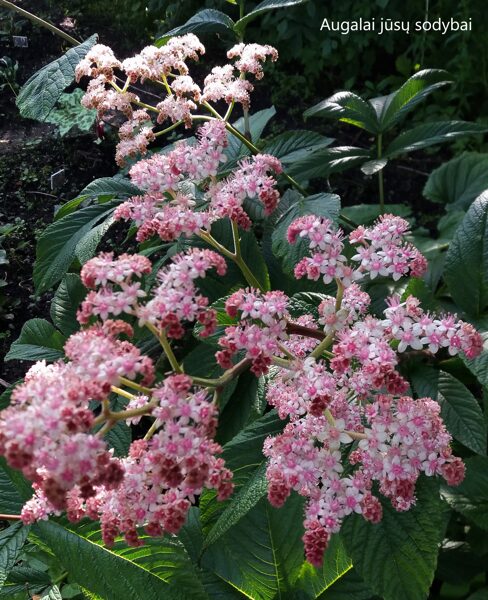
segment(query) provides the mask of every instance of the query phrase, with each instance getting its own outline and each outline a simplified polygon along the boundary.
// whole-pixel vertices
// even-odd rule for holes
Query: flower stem
[[[129,392],[115,386],[111,386],[111,391],[117,394],[130,400],[134,399],[135,396]]]
[[[182,373],[183,371],[176,358],[164,331],[159,332],[155,326],[150,323],[146,323],[146,327],[156,336],[159,341],[168,359],[173,370],[177,373]]]
[[[7,0],[0,0],[0,6],[4,6],[6,8],[14,11],[38,25],[47,29],[66,40],[74,46],[79,46],[81,42],[47,21],[19,7]]]
[[[380,214],[384,214],[385,210],[384,191],[383,169],[378,170],[379,197],[380,205]],[[377,155],[378,159],[382,159],[382,135],[380,132],[377,139]]]
[[[315,349],[311,352],[310,356],[314,358],[319,358],[329,347],[332,343],[334,339],[335,335],[335,329],[332,330]],[[341,307],[344,289],[344,288],[340,280],[336,279],[337,286],[337,290],[335,307],[335,311],[338,312]]]
[[[152,389],[147,387],[142,386],[126,378],[122,377],[120,377],[120,382],[127,387],[131,388],[143,394],[150,394],[152,393]]]
[[[180,120],[168,127],[160,131],[155,133],[155,137],[158,137],[170,132],[178,127],[185,122],[182,120]]]

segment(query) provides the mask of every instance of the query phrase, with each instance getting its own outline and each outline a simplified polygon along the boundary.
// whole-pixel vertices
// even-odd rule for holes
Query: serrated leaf
[[[86,297],[87,289],[82,285],[79,275],[72,273],[67,273],[60,284],[55,294],[51,304],[50,313],[51,318],[54,324],[64,335],[68,336],[78,330],[80,326],[76,318],[77,311],[82,301]]]
[[[291,164],[287,171],[288,174],[302,181],[319,177],[328,178],[331,174],[344,171],[348,169],[362,164],[372,158],[371,151],[366,149],[355,147],[346,146],[344,147],[336,147],[321,149],[309,154],[308,156]]]
[[[8,576],[15,564],[28,534],[30,528],[25,526],[21,522],[17,522],[0,532],[0,588],[2,587]]]
[[[267,493],[266,464],[263,462],[253,473],[249,479],[233,497],[231,502],[225,509],[219,517],[206,536],[204,542],[204,549],[215,543],[234,525],[250,511]]]
[[[235,23],[234,28],[236,32],[242,32],[249,23],[257,17],[271,10],[282,8],[292,7],[306,2],[309,0],[264,0],[242,18]]]
[[[444,274],[444,278],[453,299],[460,308],[473,317],[479,317],[488,305],[488,192],[480,195],[472,205],[455,234],[447,252]]]
[[[376,113],[371,104],[367,102],[352,92],[346,91],[341,91],[322,101],[308,109],[304,113],[304,119],[317,116],[333,118],[342,122],[350,124],[365,130],[371,133],[379,133],[379,125]]]
[[[452,82],[448,78],[448,74],[445,70],[431,69],[426,69],[417,72],[411,77],[396,91],[384,98],[378,117],[381,132],[387,131],[402,121],[407,114],[430,94],[436,90]],[[372,103],[374,106],[374,99]]]
[[[96,524],[81,524],[70,530],[52,520],[36,524],[36,529],[42,540],[47,543],[72,579],[91,592],[100,596],[106,600],[138,600],[142,597],[146,600],[159,600],[163,598],[170,600],[209,600],[192,568],[190,561],[181,544],[175,538],[157,539],[145,538],[145,546],[131,549],[124,542],[118,543],[110,550],[101,545],[100,532]],[[103,575],[113,573],[110,577]]]
[[[163,45],[172,37],[191,33],[199,35],[211,33],[233,33],[234,21],[224,13],[218,10],[212,9],[205,9],[198,12],[189,19],[186,23],[167,32],[156,40],[155,45],[159,47]]]
[[[431,173],[423,190],[423,195],[431,201],[447,204],[446,209],[450,211],[459,210],[466,210],[471,204],[484,190],[488,189],[488,154],[481,154],[473,152],[466,152],[443,164]]]
[[[10,478],[11,469],[7,466],[4,458],[0,456],[0,512],[4,514],[12,514],[19,515],[23,505],[23,500],[17,488],[14,484],[11,477]]]
[[[272,235],[272,244],[273,254],[281,260],[284,269],[288,272],[292,273],[295,266],[302,258],[308,254],[308,242],[300,237],[293,245],[288,242],[287,235],[288,226],[296,219],[305,215],[315,215],[330,218],[333,222],[338,219],[340,207],[340,197],[334,194],[323,193],[305,197],[296,192],[287,191],[280,202],[280,211],[284,211],[278,219]]]
[[[373,594],[371,590],[363,581],[354,568],[352,568],[336,581],[322,594],[316,597],[319,600],[371,600]]]
[[[345,207],[340,212],[356,223],[360,223],[364,225],[369,225],[379,217],[381,213],[379,206],[376,204],[357,204],[353,206]],[[403,204],[388,204],[388,213],[407,218],[411,215],[412,211],[410,207]]]
[[[389,144],[384,153],[384,158],[391,158],[437,144],[448,142],[463,136],[481,134],[488,131],[488,126],[480,124],[461,121],[444,121],[422,124],[403,132]]]
[[[22,87],[16,99],[16,103],[20,113],[25,118],[29,118],[44,122],[63,92],[74,80],[76,66],[85,56],[97,40],[98,36],[94,34],[78,46],[70,49],[61,57],[47,65],[33,75]]]
[[[354,565],[365,582],[372,590],[386,600],[421,600],[427,598],[434,575],[437,561],[438,547],[447,524],[446,515],[438,493],[438,483],[430,478],[421,478],[417,483],[416,491],[417,501],[416,506],[406,512],[397,512],[388,501],[383,500],[383,517],[381,523],[375,524],[365,521],[361,515],[351,515],[344,522],[341,533]]]
[[[295,131],[287,131],[266,142],[261,151],[279,158],[282,163],[286,165],[305,158],[311,153],[317,150],[322,149],[328,146],[333,142],[333,138],[328,138],[315,132],[304,130],[297,130]]]
[[[460,442],[477,454],[486,454],[486,440],[487,434],[482,411],[476,399],[462,383],[450,374],[441,371],[439,375],[438,388],[438,401],[441,406],[441,415],[449,432]]]
[[[142,191],[128,180],[118,176],[112,178],[107,177],[94,180],[83,189],[78,196],[60,207],[55,216],[56,221],[75,211],[82,202],[91,199],[95,199],[99,203],[103,203],[115,198],[122,199],[143,194]]]
[[[443,486],[441,491],[443,497],[453,509],[459,512],[474,524],[483,529],[488,531],[488,458],[477,456],[465,460],[466,468],[466,473],[464,481],[458,486],[454,487]]]
[[[33,361],[44,360],[51,362],[59,359],[64,356],[63,349],[64,343],[66,338],[50,323],[43,319],[35,318],[26,322],[22,328],[19,338],[13,342],[5,358],[5,361],[14,360],[26,360]]]
[[[40,294],[46,291],[63,278],[75,258],[77,247],[83,240],[100,221],[109,219],[119,202],[114,201],[105,204],[88,206],[79,210],[75,213],[69,214],[49,225],[43,232],[38,241],[33,275],[37,293]],[[89,246],[93,249],[93,245]]]

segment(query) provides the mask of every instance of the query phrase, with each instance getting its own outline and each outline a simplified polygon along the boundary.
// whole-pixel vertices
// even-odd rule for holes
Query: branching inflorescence
[[[265,214],[273,213],[280,201],[276,178],[282,169],[278,159],[262,153],[245,159],[224,179],[217,179],[232,128],[211,106],[211,115],[198,131],[195,143],[181,141],[169,152],[138,161],[130,170],[131,178],[145,193],[119,205],[116,218],[135,222],[139,242],[155,236],[169,242],[184,236],[213,249],[196,247],[174,256],[148,287],[143,280],[153,271],[151,261],[143,255],[102,253],[82,267],[81,282],[90,290],[77,313],[82,329],[65,342],[66,362],[34,365],[13,393],[11,406],[0,413],[0,452],[33,483],[35,495],[22,509],[23,522],[31,523],[64,510],[74,522],[84,516],[101,521],[104,540],[110,545],[121,532],[129,544],[140,545],[140,529],[153,536],[178,533],[189,509],[204,488],[214,489],[223,501],[233,492],[232,475],[220,457],[221,447],[214,440],[218,414],[217,391],[248,368],[257,376],[267,374],[267,401],[287,423],[283,432],[264,441],[270,503],[281,507],[293,489],[306,498],[304,543],[307,560],[319,566],[331,535],[339,530],[344,517],[353,512],[376,524],[383,516],[378,493],[386,497],[397,511],[407,511],[415,502],[415,485],[420,474],[442,476],[450,486],[462,482],[464,463],[451,453],[451,440],[434,399],[409,397],[409,384],[399,371],[399,355],[410,348],[433,354],[443,349],[472,358],[481,351],[481,338],[472,326],[451,315],[438,316],[424,312],[415,297],[390,297],[382,319],[367,313],[371,298],[359,285],[377,277],[422,277],[428,264],[418,250],[404,240],[409,224],[402,218],[384,214],[372,228],[358,227],[347,236],[354,250],[349,261],[345,254],[346,235],[327,218],[311,215],[294,220],[287,231],[290,245],[307,238],[309,253],[294,266],[295,277],[336,285],[336,297],[323,295],[317,315],[305,313],[292,319],[289,299],[283,291],[265,291],[241,254],[239,230],[252,227],[243,202],[248,198],[260,200]],[[129,117],[122,129],[117,160],[145,151],[155,134],[148,109],[129,88],[137,80],[158,81],[167,95],[153,110],[159,123],[167,119],[191,126],[196,108],[220,99],[232,106],[237,101],[248,107],[252,85],[243,75],[262,77],[262,62],[277,55],[272,47],[240,44],[229,52],[236,64],[213,68],[202,89],[188,76],[187,59],[196,60],[205,50],[192,34],[170,40],[163,48],[146,47],[138,56],[119,62],[108,47],[96,45],[77,67],[77,75],[92,77],[83,103],[100,111],[119,109]],[[216,361],[225,371],[218,380],[185,375],[170,342],[183,336],[189,325],[197,324],[200,337],[216,334],[217,314],[198,284],[211,271],[223,277],[229,261],[235,262],[249,285],[225,298],[226,316],[234,321],[219,337]],[[121,420],[133,425],[143,417],[151,418],[145,438],[133,440],[127,457],[114,457],[103,436]],[[131,342],[135,325],[147,328],[158,338],[172,371],[164,376],[156,372],[152,361]],[[212,236],[211,225],[221,218],[230,221],[235,247],[226,248]],[[123,410],[114,411],[110,401],[111,392],[129,400]],[[115,71],[124,70],[128,81],[119,88]],[[183,184],[189,182],[202,193],[197,197]]]

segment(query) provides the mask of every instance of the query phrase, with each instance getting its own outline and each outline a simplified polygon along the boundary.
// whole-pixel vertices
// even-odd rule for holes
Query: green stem
[[[384,188],[383,169],[378,170],[379,197],[380,203],[380,213],[384,215],[385,209],[384,192]],[[380,159],[382,158],[382,135],[380,132],[377,139],[377,158]]]
[[[183,372],[175,356],[168,340],[164,331],[159,332],[157,328],[153,325],[149,323],[146,323],[146,327],[156,336],[159,341],[168,359],[173,370],[177,373],[181,373]]]
[[[185,122],[182,120],[177,121],[177,122],[161,131],[158,132],[154,134],[156,138],[170,132],[178,127]]]
[[[4,6],[6,8],[14,11],[38,25],[47,29],[66,40],[73,45],[76,46],[82,43],[76,39],[65,32],[61,30],[54,25],[31,13],[17,6],[11,2],[7,0],[0,0],[0,6]]]
[[[314,358],[319,358],[329,347],[332,343],[334,339],[335,335],[335,329],[333,329],[318,346],[311,352],[310,356]],[[338,280],[336,280],[338,288],[337,291],[335,309],[336,313],[341,308],[344,289],[342,283]]]
[[[127,387],[134,389],[143,394],[151,394],[153,390],[150,388],[142,386],[126,378],[122,377],[120,377],[120,382]]]
[[[133,394],[115,386],[111,386],[111,390],[112,392],[117,394],[130,400],[134,399],[135,397]]]

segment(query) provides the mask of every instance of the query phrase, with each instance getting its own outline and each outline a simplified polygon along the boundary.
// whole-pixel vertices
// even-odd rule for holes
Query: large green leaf
[[[66,338],[50,323],[43,319],[35,318],[26,322],[22,328],[19,338],[13,342],[8,353],[5,358],[5,361],[14,360],[26,360],[33,361],[44,360],[51,362],[59,359],[64,356],[63,349],[64,343]]]
[[[384,153],[384,158],[391,158],[430,146],[451,141],[462,136],[481,134],[488,131],[488,126],[480,124],[461,121],[442,121],[440,122],[432,122],[420,125],[413,128],[402,133],[391,142]]]
[[[476,453],[484,455],[486,451],[486,440],[487,434],[482,411],[478,402],[465,385],[449,373],[424,365],[411,372],[411,378],[415,391],[419,397],[430,397],[438,401],[441,407],[441,415],[448,430],[454,438]]]
[[[415,507],[406,512],[397,512],[386,499],[383,503],[383,517],[381,523],[375,524],[365,521],[361,515],[353,514],[345,520],[341,532],[355,567],[368,586],[385,600],[421,600],[427,598],[434,575],[437,561],[438,547],[444,533],[447,522],[444,506],[439,497],[437,481],[429,478],[421,478],[417,483],[417,502]]]
[[[79,324],[76,318],[76,314],[79,307],[87,292],[78,275],[73,273],[67,273],[61,282],[55,294],[51,304],[50,313],[51,318],[54,324],[64,335],[68,336],[79,329]]]
[[[287,165],[307,158],[309,154],[328,146],[333,142],[333,138],[328,138],[315,132],[304,130],[296,130],[292,131],[287,131],[277,136],[266,142],[262,148],[262,152],[270,154],[280,159],[283,164]]]
[[[10,467],[8,467],[4,458],[0,456],[0,513],[18,515],[20,512],[24,503],[23,499],[17,487],[12,479],[11,474],[14,473]]]
[[[470,208],[456,232],[450,245],[447,253],[444,273],[444,277],[452,297],[458,306],[472,317],[479,317],[488,305],[488,225],[487,221],[488,211],[488,191],[479,196]]]
[[[300,237],[293,245],[288,242],[287,235],[288,226],[296,219],[305,215],[315,215],[330,218],[333,222],[338,219],[340,207],[340,197],[333,194],[323,193],[305,197],[296,192],[289,191],[283,196],[280,206],[280,210],[284,211],[279,218],[275,226],[272,236],[272,247],[274,255],[282,260],[283,268],[292,273],[295,266],[302,258],[308,254],[308,242]]]
[[[229,499],[224,502],[217,501],[215,492],[206,490],[202,494],[200,501],[201,519],[203,530],[205,537],[209,533],[224,512],[233,502],[240,489],[247,483],[254,473],[265,461],[262,450],[264,440],[269,436],[280,432],[284,428],[284,423],[273,410],[249,425],[224,446],[222,455],[228,468],[234,473],[235,494]]]
[[[304,118],[318,116],[332,118],[355,126],[365,130],[371,133],[378,133],[379,129],[378,118],[372,105],[355,94],[348,91],[341,91],[311,107],[304,112]]]
[[[466,475],[464,480],[458,487],[450,487],[444,486],[442,489],[442,495],[452,508],[459,512],[472,522],[483,529],[488,531],[488,457],[473,457],[465,460],[466,468]]]
[[[2,587],[10,571],[16,563],[18,556],[27,537],[29,531],[29,527],[24,526],[20,521],[11,525],[0,533],[0,588]]]
[[[318,600],[371,600],[373,596],[373,593],[363,581],[354,568],[352,568],[330,586],[324,593],[317,597]]]
[[[213,33],[231,33],[233,36],[234,21],[224,13],[218,10],[212,9],[205,9],[198,12],[189,19],[186,23],[167,32],[156,40],[155,45],[159,47],[163,45],[172,37],[191,33],[199,35]]]
[[[466,210],[471,204],[484,190],[488,189],[488,154],[481,154],[473,152],[466,152],[443,164],[431,173],[423,190],[423,195],[431,201],[447,204],[446,210]]]
[[[87,109],[81,105],[81,100],[84,95],[84,90],[80,88],[76,88],[73,92],[61,94],[57,105],[44,120],[48,122],[57,125],[59,134],[62,137],[68,134],[71,130],[76,129],[80,132],[85,132],[89,131],[94,127],[97,116],[97,111],[93,109]]]
[[[327,148],[318,150],[295,162],[287,169],[288,174],[302,181],[319,177],[328,178],[331,174],[344,171],[355,166],[361,165],[372,158],[371,151],[366,149],[348,146],[342,147],[337,147]]]
[[[55,221],[75,211],[81,203],[90,199],[95,199],[99,203],[103,203],[113,199],[124,199],[129,197],[143,194],[143,192],[128,180],[119,176],[101,178],[94,180],[83,189],[78,196],[60,207],[55,216]]]
[[[97,526],[93,524],[80,525],[67,528],[53,520],[39,523],[35,526],[39,536],[51,549],[72,579],[91,592],[100,596],[105,600],[142,600],[158,600],[162,598],[169,600],[209,600],[181,543],[174,538],[156,539],[144,538],[145,545],[139,548],[130,548],[123,542],[119,542],[111,549],[105,548],[101,542],[100,532]]]
[[[441,371],[439,375],[437,399],[441,406],[441,415],[449,431],[453,437],[477,454],[486,454],[487,434],[482,411],[476,399],[462,383],[450,374]]]
[[[110,219],[115,208],[120,202],[115,201],[104,204],[88,206],[74,213],[69,214],[49,225],[43,232],[38,241],[33,275],[36,289],[39,294],[46,291],[63,278],[76,256],[77,248],[83,248],[84,241],[90,244],[90,250],[94,248],[93,240],[90,235],[91,231],[100,221]]]
[[[309,0],[262,0],[255,8],[250,11],[242,18],[236,22],[234,28],[237,33],[242,33],[248,24],[257,17],[271,10],[290,7],[305,3]]]
[[[383,102],[380,103],[372,101],[373,106],[382,106],[378,112],[379,128],[381,132],[385,132],[396,125],[418,104],[422,101],[430,94],[441,87],[452,82],[448,78],[448,72],[436,69],[426,69],[416,73],[411,77],[396,91],[385,97]]]
[[[76,65],[81,61],[96,42],[98,35],[94,34],[77,47],[69,49],[63,56],[47,65],[37,72],[24,84],[17,97],[16,103],[21,115],[26,118],[31,118],[40,121],[44,121],[54,107],[64,90],[73,82]]]

